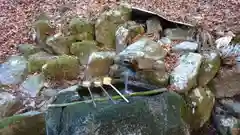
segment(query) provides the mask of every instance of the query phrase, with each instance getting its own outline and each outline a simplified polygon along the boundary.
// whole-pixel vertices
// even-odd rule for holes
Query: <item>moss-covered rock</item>
[[[70,21],[69,26],[69,31],[71,35],[74,35],[77,40],[93,40],[94,38],[94,25],[90,22],[81,18],[77,17],[75,18],[74,18]]]
[[[34,21],[33,27],[36,33],[36,37],[39,42],[45,43],[45,42],[47,38],[49,33],[51,33],[54,29],[54,28],[50,26],[50,23],[48,19],[41,19],[37,20],[35,23]]]
[[[72,79],[76,79],[78,76],[80,72],[80,67],[78,58],[74,56],[64,55],[60,55],[62,56],[56,56],[56,58],[54,59],[52,59],[46,62],[42,68],[42,72],[44,73],[44,76],[50,79],[59,80],[63,79],[67,79],[71,80]]]
[[[215,103],[215,98],[213,94],[208,87],[198,87],[194,89],[186,96],[186,100],[189,105],[191,105],[191,110],[189,116],[190,119],[187,120],[190,120],[189,123],[192,129],[198,129],[202,127],[209,119],[211,115],[212,110]]]
[[[48,37],[46,43],[49,47],[51,47],[54,52],[54,53],[62,55],[63,54],[69,54],[69,49],[72,43],[76,41],[75,37],[73,36],[64,36],[60,34],[56,34],[56,35]]]
[[[81,64],[87,64],[88,59],[92,52],[94,52],[98,50],[97,46],[97,42],[95,41],[88,40],[84,40],[80,42],[76,42],[71,45],[70,50],[71,54],[76,55],[74,56],[78,56],[79,59]]]
[[[20,46],[19,44],[17,48],[20,53],[27,58],[29,55],[39,52],[41,49],[35,45],[31,44],[20,44]]]
[[[39,71],[41,71],[43,65],[49,60],[53,59],[55,57],[45,52],[41,51],[42,52],[39,52],[35,54],[29,56],[28,63],[28,72],[33,73]]]
[[[203,86],[204,86],[210,82],[215,76],[218,71],[219,71],[221,62],[220,55],[216,52],[204,52],[203,55],[203,62],[200,68],[199,76],[198,81],[198,85]]]
[[[95,31],[96,39],[99,43],[103,44],[106,48],[115,48],[115,32],[116,34],[117,27],[129,20],[130,20],[131,16],[131,12],[132,10],[129,6],[125,5],[122,5],[115,9],[112,9],[101,14],[99,18],[97,20],[95,26]]]

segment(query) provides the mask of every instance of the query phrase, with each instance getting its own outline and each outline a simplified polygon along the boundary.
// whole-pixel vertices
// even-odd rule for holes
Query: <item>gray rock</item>
[[[211,51],[212,52],[204,52],[203,55],[204,59],[203,57],[203,62],[201,66],[199,75],[198,80],[198,85],[203,86],[204,86],[210,82],[215,76],[219,70],[220,68],[221,61],[219,53]]]
[[[161,87],[168,85],[169,78],[169,74],[166,71],[165,65],[163,61],[159,60],[152,63],[153,64],[149,63],[145,63],[147,62],[140,64],[142,63],[138,63],[140,69],[145,69],[143,70],[138,72],[138,75],[139,73],[141,77],[140,78],[146,81],[150,84],[155,85]],[[144,66],[145,67],[149,66],[149,68],[140,68]],[[150,67],[151,65],[151,69]]]
[[[149,67],[149,65],[144,63],[148,62],[148,63],[150,62],[153,66],[154,61],[161,60],[163,60],[167,53],[158,43],[153,41],[149,39],[144,37],[132,44],[128,46],[128,47],[118,54],[115,60],[115,61],[119,63],[123,63],[125,61],[129,61],[127,62],[132,63],[136,62],[138,63],[140,62],[140,65],[137,66],[143,68],[147,68]],[[148,66],[148,67],[144,67],[144,66]],[[141,62],[142,62],[143,62],[142,65]],[[144,60],[145,59],[147,60]]]
[[[118,25],[119,27],[122,23],[123,24],[129,20],[130,20],[131,14],[131,8],[128,6],[122,5],[124,6],[119,6],[118,8],[109,10],[110,11],[106,11],[100,15],[100,16],[97,20],[95,26],[95,31],[96,39],[99,43],[103,44],[106,48],[116,48],[115,43],[115,35]]]
[[[240,102],[236,100],[232,99],[223,99],[219,101],[221,102],[220,103],[223,105],[225,105],[223,106],[229,110],[229,112],[233,112],[231,113],[236,114],[236,116],[240,117]]]
[[[239,132],[240,124],[240,119],[236,117],[235,117],[230,113],[226,110],[220,106],[218,105],[216,105],[215,110],[213,117],[212,117],[217,131],[219,132],[219,135],[239,135],[240,131]]]
[[[0,85],[6,85],[17,84],[21,83],[26,76],[27,72],[27,60],[22,56],[11,56],[7,61],[1,64],[0,65]]]
[[[168,28],[164,30],[164,33],[165,37],[169,38],[171,40],[194,40],[195,30],[193,29],[189,29],[173,28]]]
[[[185,41],[183,42],[182,42],[173,46],[172,50],[178,52],[193,52],[197,51],[198,47],[198,43],[195,42]]]
[[[215,98],[213,94],[210,90],[209,88],[205,87],[198,87],[194,89],[186,96],[187,103],[192,106],[191,109],[191,114],[189,115],[191,119],[189,120],[192,122],[189,122],[192,129],[198,129],[202,127],[209,119],[211,115],[212,110],[215,103]]]
[[[203,57],[200,54],[194,53],[189,52],[182,55],[179,60],[179,65],[174,68],[170,75],[170,84],[177,92],[181,92],[180,93],[189,91],[189,90],[197,85],[197,80],[199,72],[200,67],[202,62]]]
[[[162,37],[159,41],[158,39],[158,43],[162,45],[163,44],[171,44],[172,41],[168,38],[166,37]]]
[[[40,51],[40,48],[35,45],[31,44],[20,44],[19,46],[18,44],[17,50],[18,48],[19,52],[27,58],[28,58],[29,55],[36,53]]]
[[[225,68],[221,68],[219,73],[215,78],[210,81],[209,86],[213,92],[215,94],[216,98],[231,97],[236,96],[234,95],[239,95],[240,93],[239,89],[240,85],[239,83],[240,79],[240,74],[236,73],[236,71],[231,69]]]
[[[59,33],[57,34],[56,34],[47,38],[46,43],[54,52],[55,53],[60,55],[65,54],[69,54],[69,49],[72,43],[76,41],[74,36],[65,36],[65,37]]]
[[[17,112],[17,111],[23,107],[23,105],[20,99],[20,98],[17,97],[9,93],[4,91],[0,91],[0,119],[1,121],[4,117],[8,117],[12,115]]]
[[[44,113],[37,112],[33,111],[18,115],[15,115],[11,117],[4,118],[4,119],[0,121],[0,134],[3,135],[24,135],[22,134],[29,135],[45,135],[46,131],[45,130],[45,124]]]
[[[143,26],[140,25],[133,21],[129,21],[125,23],[122,26],[118,27],[115,36],[116,34],[116,52],[118,53],[125,49],[127,46],[128,45],[133,42],[132,40],[138,35],[144,33],[144,29]]]
[[[78,103],[64,107],[64,108],[57,107],[53,107],[49,108],[47,112],[46,119],[47,135],[71,135],[76,134],[83,135],[87,134],[110,135],[121,135],[136,134],[153,135],[158,134],[169,135],[173,135],[177,134],[182,135],[189,135],[189,131],[184,121],[184,112],[183,107],[185,106],[184,101],[181,96],[175,93],[171,92],[167,92],[162,94],[154,96],[148,97],[135,97],[129,98],[130,102],[131,103],[127,103],[121,100],[119,100],[117,104],[110,104],[106,101],[98,102],[97,104],[97,108],[93,108],[92,103]]]
[[[116,54],[115,52],[108,51],[110,52],[95,52],[91,54],[89,58],[88,65],[85,71],[85,74],[87,78],[103,76],[108,75],[110,68],[111,64],[112,66],[114,62],[114,56],[115,58]]]
[[[36,97],[39,93],[40,91],[44,86],[45,79],[44,78],[43,74],[39,74],[35,75],[32,75],[28,76],[28,77],[20,86],[20,90],[25,91],[31,95],[32,97]]]

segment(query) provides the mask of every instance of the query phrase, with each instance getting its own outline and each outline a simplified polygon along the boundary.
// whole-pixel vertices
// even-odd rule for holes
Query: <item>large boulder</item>
[[[45,124],[44,113],[37,112],[33,111],[22,114],[16,115],[2,119],[1,121],[0,119],[0,134],[3,135],[45,135],[46,131],[45,130]]]
[[[187,92],[192,88],[196,86],[197,86],[197,79],[199,74],[199,70],[202,62],[203,57],[200,54],[194,53],[189,52],[182,55],[179,60],[179,65],[176,66],[173,70],[170,75],[170,86],[178,92],[183,93]]]
[[[185,103],[181,96],[175,93],[171,92],[167,92],[162,94],[154,96],[148,97],[136,97],[128,98],[131,103],[127,103],[121,100],[117,101],[117,104],[111,104],[107,101],[102,101],[97,102],[97,108],[93,107],[92,103],[77,103],[61,107],[60,106],[50,107],[47,112],[46,119],[47,135],[72,135],[76,134],[81,135],[91,134],[106,135],[113,135],[142,134],[147,135],[160,134],[173,135],[177,134],[184,135],[189,135],[189,131],[186,124],[183,120]]]
[[[117,27],[131,19],[131,7],[124,5],[122,5],[118,7],[119,8],[108,10],[110,11],[106,11],[100,15],[100,16],[97,20],[95,25],[95,29],[96,39],[99,43],[103,44],[106,48],[115,48],[115,34],[117,30]]]
[[[204,86],[210,82],[215,76],[219,70],[220,68],[221,61],[219,53],[215,52],[204,52],[203,55],[203,62],[200,69],[199,74],[198,81],[198,85],[203,86]]]
[[[56,58],[48,61],[42,67],[42,71],[45,77],[51,79],[57,80],[66,79],[77,79],[77,78],[79,75],[80,71],[80,67],[78,58],[74,56],[64,55],[60,55],[62,56],[56,56]]]
[[[19,84],[19,83],[23,81],[27,74],[27,60],[22,56],[11,56],[7,61],[1,64],[0,65],[0,86],[3,85]]]
[[[40,51],[40,52],[30,55],[28,61],[28,72],[33,73],[39,71],[41,71],[43,65],[49,60],[54,59],[54,56],[47,53],[43,51]]]

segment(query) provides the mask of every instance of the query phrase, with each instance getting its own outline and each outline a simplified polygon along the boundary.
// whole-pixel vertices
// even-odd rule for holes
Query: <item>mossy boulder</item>
[[[69,24],[69,31],[71,35],[74,35],[77,40],[93,40],[94,38],[94,24],[92,22],[85,20],[84,19],[79,17],[76,17],[72,19]]]
[[[219,70],[220,68],[221,61],[219,53],[215,52],[204,52],[203,55],[203,62],[200,68],[199,76],[198,81],[198,85],[203,86],[204,86],[210,82],[215,76]]]
[[[54,56],[42,51],[39,52],[31,55],[30,54],[28,61],[28,72],[33,73],[39,71],[41,71],[43,65],[49,60],[54,59]]]
[[[47,38],[49,33],[52,33],[54,30],[53,26],[52,28],[48,19],[41,19],[37,20],[35,23],[34,21],[33,28],[34,29],[36,33],[36,37],[39,42],[44,43],[45,43],[45,42]]]
[[[99,43],[103,44],[106,48],[116,48],[115,43],[115,34],[118,27],[119,26],[124,23],[131,19],[131,12],[132,10],[130,6],[126,5],[122,5],[117,8],[113,9],[103,12],[97,20],[95,26],[95,31],[96,39]]]
[[[69,54],[69,49],[72,43],[76,41],[75,37],[73,36],[64,36],[60,34],[56,34],[53,36],[48,37],[46,43],[54,52],[55,53],[60,55],[65,54]]]
[[[89,40],[84,40],[80,42],[76,42],[71,45],[70,50],[71,54],[72,54],[78,57],[80,61],[81,64],[87,64],[89,56],[90,56],[92,52],[94,52],[98,50],[97,46],[97,42],[92,40],[93,41]]]
[[[45,77],[51,79],[56,80],[67,79],[71,80],[72,79],[77,79],[78,75],[79,75],[80,71],[79,59],[75,56],[63,55],[59,56],[56,56],[55,59],[52,59],[46,62],[47,63],[42,66],[42,71]]]
[[[20,46],[19,44],[17,48],[20,53],[27,58],[28,58],[29,55],[36,53],[40,51],[41,51],[41,49],[35,45],[31,44],[20,44]]]
[[[215,97],[208,87],[198,87],[189,92],[185,99],[187,102],[190,108],[190,111],[187,111],[191,113],[188,116],[189,119],[188,123],[189,123],[191,128],[194,129],[198,129],[202,127],[209,119],[211,115],[212,110],[215,103]]]

